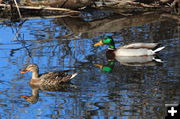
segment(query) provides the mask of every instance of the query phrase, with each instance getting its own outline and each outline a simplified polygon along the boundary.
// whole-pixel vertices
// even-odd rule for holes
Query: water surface
[[[139,15],[129,17],[115,16],[100,19],[82,18],[60,18],[38,19],[30,19],[25,21],[13,23],[6,21],[0,23],[0,97],[0,118],[5,119],[22,119],[26,118],[39,119],[49,118],[72,119],[79,119],[83,118],[92,119],[118,119],[122,118],[137,119],[147,118],[154,119],[160,119],[166,115],[164,105],[167,103],[179,103],[180,97],[180,42],[178,28],[178,21],[169,18],[163,17],[163,14],[158,14],[153,13],[149,14]],[[93,64],[100,64],[107,65],[108,63],[105,53],[107,46],[95,47],[92,45],[108,35],[113,36],[117,47],[121,45],[136,42],[156,42],[161,43],[167,47],[159,53],[159,57],[163,60],[163,63],[158,63],[151,66],[127,66],[120,62],[114,61],[113,71],[109,73],[102,71]],[[78,72],[78,75],[70,82],[77,87],[69,90],[64,90],[53,92],[39,90],[39,100],[35,104],[31,104],[20,97],[23,95],[30,96],[32,89],[28,84],[31,74],[20,74],[20,69],[30,63],[37,63],[40,69],[40,73],[58,70],[72,70],[72,72]]]

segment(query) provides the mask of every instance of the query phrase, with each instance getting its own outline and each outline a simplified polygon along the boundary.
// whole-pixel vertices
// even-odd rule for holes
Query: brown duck
[[[41,74],[39,74],[39,69],[37,65],[35,64],[31,64],[29,65],[20,72],[23,73],[32,72],[32,77],[29,83],[31,85],[41,86],[44,87],[44,86],[46,87],[48,86],[50,88],[55,86],[59,86],[60,84],[68,82],[77,75],[77,73],[71,74],[67,74],[68,71],[53,71]]]

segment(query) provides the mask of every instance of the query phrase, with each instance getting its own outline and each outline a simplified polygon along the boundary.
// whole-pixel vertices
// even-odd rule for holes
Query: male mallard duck
[[[109,46],[108,51],[107,50],[106,54],[108,58],[112,57],[114,58],[116,56],[147,56],[154,55],[161,50],[165,48],[166,47],[160,47],[160,44],[156,43],[134,43],[127,45],[122,46],[118,48],[115,48],[115,45],[113,39],[114,38],[108,37],[104,39],[93,45],[96,46],[106,44]]]
[[[31,84],[29,85],[34,85],[49,86],[54,86],[58,85],[57,86],[62,83],[65,83],[69,81],[77,75],[77,73],[71,74],[67,74],[68,71],[54,71],[46,73],[39,75],[39,69],[37,65],[35,64],[31,64],[29,65],[21,71],[21,73],[32,72],[32,77],[29,83]]]

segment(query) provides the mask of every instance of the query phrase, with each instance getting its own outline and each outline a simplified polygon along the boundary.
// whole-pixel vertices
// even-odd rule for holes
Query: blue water
[[[107,22],[89,21],[77,18],[58,18],[54,19],[34,19],[26,20],[20,27],[18,23],[13,23],[9,25],[4,22],[0,23],[0,98],[0,119],[43,119],[47,118],[60,119],[123,119],[132,118],[139,119],[143,118],[160,119],[166,115],[164,105],[167,103],[179,103],[180,97],[180,59],[180,42],[177,21],[169,19],[156,19],[152,22],[138,24],[126,25],[123,28],[121,24],[117,25],[121,22],[121,18],[115,18],[111,20],[107,19]],[[96,64],[108,64],[105,54],[107,46],[95,47],[92,45],[108,35],[113,36],[117,47],[121,45],[133,42],[159,42],[167,47],[159,53],[159,57],[163,60],[163,63],[151,66],[128,66],[116,61],[111,73],[105,72],[93,65]],[[41,73],[50,71],[61,70],[71,70],[74,72],[78,72],[78,75],[70,82],[78,88],[65,91],[60,91],[54,92],[39,90],[39,99],[35,104],[31,104],[20,96],[30,96],[32,89],[29,85],[28,82],[31,77],[31,73],[24,74],[20,74],[20,70],[27,65],[32,63],[38,64]]]

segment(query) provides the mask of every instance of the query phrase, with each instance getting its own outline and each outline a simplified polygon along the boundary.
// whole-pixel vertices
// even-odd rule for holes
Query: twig
[[[19,16],[20,20],[22,18],[18,5],[16,1],[17,0],[14,0],[14,2],[16,6]]]

